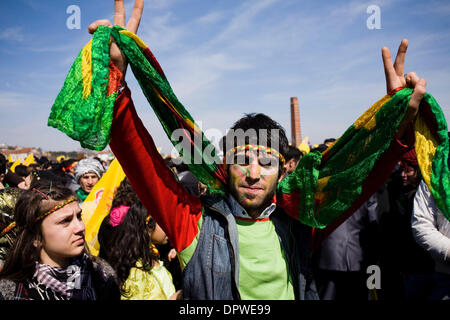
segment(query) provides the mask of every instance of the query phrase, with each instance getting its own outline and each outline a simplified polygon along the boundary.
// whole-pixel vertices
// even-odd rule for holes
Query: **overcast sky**
[[[356,118],[386,93],[381,51],[382,46],[389,47],[394,57],[401,39],[408,38],[410,43],[406,61],[406,72],[414,71],[428,80],[428,90],[437,100],[446,115],[450,120],[450,1],[419,1],[395,0],[383,1],[215,0],[146,0],[142,21],[138,34],[154,53],[179,99],[205,131],[225,133],[230,126],[246,112],[263,112],[282,124],[290,137],[290,97],[298,97],[303,138],[308,135],[313,145],[331,137],[339,137]],[[88,25],[96,19],[107,18],[112,20],[114,0],[67,0],[0,0],[0,143],[41,148],[46,151],[57,150],[78,150],[80,145],[56,129],[47,126],[47,119],[52,105],[76,56],[91,36],[87,32]],[[139,114],[157,144],[166,153],[171,151],[171,145],[129,70],[127,78]],[[80,7],[80,29],[68,29],[67,21],[71,22],[72,13],[65,12],[71,4]],[[367,7],[374,5],[380,9],[380,29],[369,29],[367,23],[373,13],[367,13]],[[126,1],[127,18],[134,1]]]

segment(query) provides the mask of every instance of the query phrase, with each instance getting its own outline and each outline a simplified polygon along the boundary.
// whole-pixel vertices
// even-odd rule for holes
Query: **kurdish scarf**
[[[92,281],[92,273],[97,271],[93,267],[91,259],[85,254],[74,259],[70,266],[63,268],[54,267],[36,262],[36,268],[33,277],[25,283],[19,283],[16,293],[16,299],[37,300],[96,300],[96,295]]]
[[[173,92],[158,62],[148,47],[134,34],[118,26],[111,28],[100,26],[89,43],[83,48],[76,59],[52,108],[47,125],[57,128],[89,149],[102,150],[109,142],[114,103],[119,93],[121,75],[109,59],[109,42],[111,36],[126,56],[133,72],[145,95],[174,146],[180,142],[171,135],[177,129],[183,129],[186,138],[190,140],[193,152],[187,162],[190,170],[200,181],[208,186],[211,193],[226,193],[226,179],[216,151]],[[343,212],[352,211],[363,190],[363,186],[374,173],[380,160],[388,150],[407,109],[412,90],[405,88],[392,95],[387,95],[378,101],[351,125],[338,140],[323,153],[313,152],[303,157],[296,170],[277,186],[277,199],[288,214],[313,227],[325,228],[342,216]],[[437,102],[430,94],[426,93],[414,125],[415,137],[415,148],[421,173],[434,198],[437,205],[445,216],[450,220],[450,199],[449,170],[447,164],[449,145],[446,120]],[[180,151],[181,156],[187,157]]]
[[[85,200],[89,194],[80,187],[81,188],[77,189],[76,194],[80,200],[81,203],[85,201]]]

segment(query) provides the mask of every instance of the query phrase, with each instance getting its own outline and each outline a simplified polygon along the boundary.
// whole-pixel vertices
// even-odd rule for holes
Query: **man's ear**
[[[287,161],[285,165],[283,166],[284,172],[283,171],[284,175],[289,169],[289,172],[295,163],[295,161],[292,157],[291,159]]]

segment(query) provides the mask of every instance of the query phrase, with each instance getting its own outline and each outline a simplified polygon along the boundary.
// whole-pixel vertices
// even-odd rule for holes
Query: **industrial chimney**
[[[292,146],[298,147],[302,141],[299,115],[298,98],[296,97],[292,97],[290,98],[291,108],[291,142]]]

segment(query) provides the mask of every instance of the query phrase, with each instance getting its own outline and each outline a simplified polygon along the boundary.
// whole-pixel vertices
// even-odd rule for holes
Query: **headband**
[[[77,166],[78,162],[76,161],[66,167],[65,167],[61,169],[65,172],[68,171],[73,168]]]
[[[54,206],[54,207],[37,217],[34,221],[35,222],[39,221],[43,219],[52,213],[62,208],[72,202],[77,201],[79,201],[75,198],[71,198],[71,199],[66,200],[59,204]],[[1,231],[0,236],[0,237],[4,235],[9,232],[16,227],[16,223],[15,221],[11,223],[6,227],[6,228]]]
[[[283,166],[285,163],[285,159],[283,155],[276,150],[276,149],[265,146],[259,145],[248,144],[246,145],[241,145],[233,148],[228,151],[224,159],[226,159],[230,153],[236,153],[239,151],[244,151],[248,150],[253,151],[262,151],[268,154],[271,154],[278,158]]]
[[[61,203],[57,205],[56,205],[52,208],[41,215],[35,219],[35,223],[36,222],[43,219],[52,213],[75,201],[79,201],[78,200],[77,198],[70,198],[72,199],[65,200]]]

